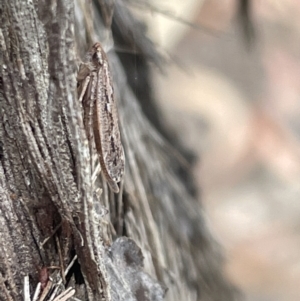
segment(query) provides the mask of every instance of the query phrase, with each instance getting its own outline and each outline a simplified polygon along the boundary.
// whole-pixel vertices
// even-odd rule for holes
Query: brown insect
[[[87,53],[84,61],[80,66],[77,77],[78,86],[77,88],[79,99],[82,103],[84,114],[84,123],[88,138],[90,141],[94,138],[96,149],[98,153],[102,170],[106,180],[110,187],[115,193],[119,193],[119,188],[117,184],[121,179],[124,173],[125,159],[119,131],[118,117],[112,79],[106,54],[99,43],[95,43]]]
[[[49,275],[47,267],[44,267],[40,269],[39,274],[39,281],[41,284],[42,289],[44,289],[45,288],[47,284],[49,279]]]

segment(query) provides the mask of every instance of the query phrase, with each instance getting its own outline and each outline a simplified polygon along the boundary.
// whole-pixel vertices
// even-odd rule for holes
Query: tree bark
[[[152,97],[148,63],[152,61],[161,66],[162,60],[146,36],[143,24],[135,20],[129,12],[126,1],[97,1],[92,5],[82,0],[75,2],[68,0],[55,1],[37,0],[29,1],[3,0],[1,4],[0,47],[0,109],[0,300],[30,300],[39,281],[42,293],[52,281],[50,293],[58,286],[57,295],[69,287],[75,288],[75,297],[81,300],[236,300],[240,297],[223,276],[219,249],[206,229],[200,204],[197,199],[190,171],[185,168],[176,150],[167,142],[168,134],[161,135],[163,123],[155,128],[150,121],[159,120],[159,112]],[[113,14],[112,32],[114,41],[130,49],[134,46],[136,53],[118,57],[113,50],[107,53],[115,82],[122,138],[126,159],[126,169],[122,192],[118,195],[112,194],[91,160],[91,154],[83,124],[82,105],[77,101],[76,80],[78,61],[91,44],[99,40],[112,39],[110,26]],[[131,70],[139,62],[137,87],[142,91],[139,95],[133,85]],[[141,106],[141,99],[148,99],[146,118]],[[30,288],[30,299],[25,293]],[[64,273],[69,265],[71,271]]]

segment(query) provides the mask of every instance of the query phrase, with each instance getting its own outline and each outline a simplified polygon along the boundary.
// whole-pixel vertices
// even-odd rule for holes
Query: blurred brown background
[[[240,0],[170,1],[157,1],[154,5],[163,11],[210,29],[197,30],[150,10],[144,10],[143,15],[149,22],[150,33],[162,50],[171,54],[182,68],[175,64],[169,66],[166,75],[154,73],[154,80],[157,86],[159,100],[167,121],[175,128],[179,139],[190,147],[200,158],[194,169],[195,176],[201,188],[201,200],[205,208],[210,228],[224,249],[227,258],[226,273],[246,294],[246,300],[257,301],[300,301],[300,295],[300,19],[300,0],[251,0],[251,16],[255,29],[255,38],[252,44],[247,41],[238,10]]]

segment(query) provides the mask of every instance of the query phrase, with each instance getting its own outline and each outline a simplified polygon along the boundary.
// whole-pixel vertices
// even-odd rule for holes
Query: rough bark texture
[[[29,275],[31,295],[38,282],[47,283],[40,272],[43,267],[60,266],[59,270],[48,269],[54,284],[60,281],[60,276],[76,254],[78,258],[59,288],[75,287],[77,299],[85,300],[237,300],[236,291],[223,277],[221,271],[221,260],[218,248],[206,229],[201,208],[195,196],[195,190],[190,173],[180,162],[178,154],[169,143],[157,130],[163,131],[163,123],[155,129],[142,110],[139,99],[148,99],[147,116],[154,121],[160,120],[151,95],[148,61],[162,64],[152,44],[145,36],[145,28],[132,17],[128,10],[126,1],[116,1],[112,27],[114,39],[119,44],[130,49],[134,48],[138,53],[120,59],[112,50],[108,54],[115,81],[121,131],[126,157],[126,174],[121,195],[112,195],[100,175],[94,176],[95,168],[91,164],[89,147],[82,121],[82,106],[77,102],[76,85],[77,60],[94,41],[111,38],[109,29],[112,4],[109,0],[96,2],[93,7],[84,0],[75,2],[68,0],[56,1],[36,0],[30,1],[2,0],[0,10],[0,140],[0,300],[23,300],[24,276]],[[132,62],[139,62],[137,89],[133,88]]]

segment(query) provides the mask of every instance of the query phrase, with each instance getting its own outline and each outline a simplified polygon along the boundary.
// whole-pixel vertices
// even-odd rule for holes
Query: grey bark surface
[[[147,62],[162,63],[151,42],[146,38],[144,25],[133,18],[128,10],[126,1],[96,1],[93,6],[85,1],[34,1],[2,0],[0,6],[0,235],[0,300],[24,300],[24,276],[29,275],[31,296],[38,282],[42,282],[41,269],[58,265],[59,269],[48,269],[54,284],[62,281],[59,291],[71,286],[76,289],[75,297],[82,300],[239,300],[239,295],[222,275],[222,261],[218,246],[206,229],[201,207],[190,182],[191,172],[183,167],[176,152],[158,130],[163,124],[155,128],[145,115],[151,119],[150,109],[159,114],[153,102]],[[131,60],[110,50],[108,55],[115,83],[121,132],[126,159],[126,168],[123,192],[119,195],[112,194],[99,174],[95,177],[96,156],[91,154],[83,124],[81,104],[77,102],[76,85],[76,76],[79,59],[92,44],[106,35],[111,39],[109,27],[112,6],[114,10],[112,32],[115,41],[137,51],[135,58],[145,67],[138,69],[144,81],[138,83],[141,92],[145,86],[145,96],[133,92],[129,70],[133,68]],[[65,279],[59,279],[76,253],[78,258]],[[147,114],[143,112],[140,97],[148,99]]]

